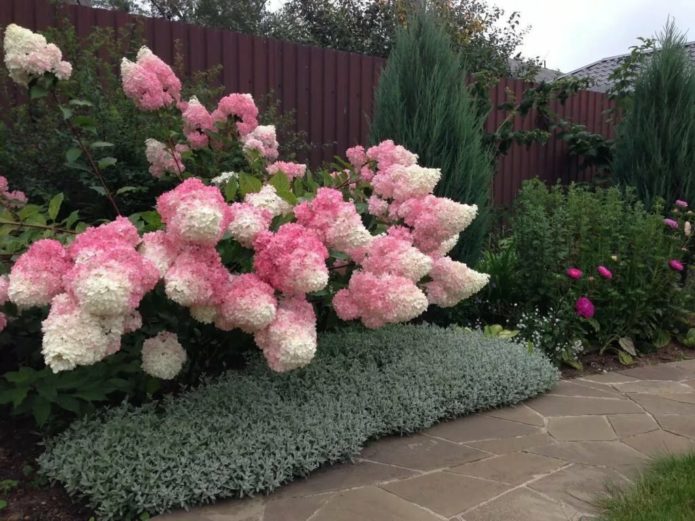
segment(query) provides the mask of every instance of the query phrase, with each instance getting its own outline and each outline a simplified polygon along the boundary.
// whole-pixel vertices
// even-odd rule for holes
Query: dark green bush
[[[391,139],[419,155],[420,163],[442,169],[442,178],[435,191],[436,195],[448,197],[459,202],[479,205],[479,215],[462,236],[451,257],[471,264],[479,257],[489,224],[490,189],[492,180],[492,163],[483,143],[483,119],[478,115],[474,99],[466,84],[466,73],[461,68],[461,60],[452,49],[451,42],[433,14],[421,13],[409,22],[407,29],[399,30],[395,44],[382,75],[375,95],[374,116],[371,126],[371,142],[377,143],[385,139]]]
[[[199,388],[165,400],[159,407],[152,404],[138,408],[125,405],[94,418],[79,421],[49,443],[40,463],[44,475],[63,484],[70,493],[83,496],[103,519],[131,519],[144,511],[153,513],[210,502],[219,498],[266,492],[322,466],[356,455],[367,440],[391,433],[407,433],[428,427],[439,420],[520,401],[551,388],[559,374],[541,354],[529,354],[525,347],[474,332],[423,325],[419,326],[395,326],[376,331],[346,330],[321,336],[318,357],[306,368],[285,374],[275,374],[255,355],[247,372],[231,372]]]
[[[616,179],[622,186],[635,188],[640,199],[650,208],[661,198],[670,206],[677,198],[695,202],[695,68],[685,47],[686,37],[678,32],[673,23],[669,23],[659,39],[659,50],[655,52],[636,80],[628,111],[618,129],[615,149],[613,171]]]

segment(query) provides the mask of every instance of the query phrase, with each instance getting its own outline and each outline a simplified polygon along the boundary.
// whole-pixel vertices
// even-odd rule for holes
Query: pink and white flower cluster
[[[60,242],[50,239],[43,239],[36,242],[18,259],[11,270],[7,291],[8,299],[21,308],[50,305],[50,313],[43,323],[43,352],[46,363],[55,372],[72,369],[80,365],[90,365],[120,350],[121,335],[141,326],[137,310],[143,296],[154,288],[159,278],[157,268],[135,250],[140,241],[137,230],[126,218],[120,217],[113,222],[85,230],[66,249]]]
[[[148,48],[144,46],[138,52],[135,63],[123,57],[121,64],[122,87],[125,93],[141,110],[154,111],[180,102],[182,84],[171,68],[159,58]]]
[[[66,80],[70,78],[72,71],[72,65],[68,62],[62,60],[62,51],[54,44],[49,44],[43,36],[15,24],[9,24],[5,30],[4,41],[5,56],[4,61],[9,73],[10,78],[18,84],[27,87],[31,81],[42,76],[47,73],[52,73],[59,80]]]
[[[0,176],[0,206],[15,209],[24,206],[27,202],[27,197],[24,192],[17,190],[10,190],[8,181],[4,176]]]

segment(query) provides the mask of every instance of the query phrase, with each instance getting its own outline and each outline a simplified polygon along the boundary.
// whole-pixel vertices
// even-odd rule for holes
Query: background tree
[[[489,222],[490,190],[492,179],[492,162],[483,141],[483,120],[478,113],[475,101],[466,84],[466,73],[460,68],[461,58],[452,48],[451,41],[433,13],[422,11],[409,20],[407,27],[399,30],[376,93],[374,117],[371,128],[371,141],[375,143],[385,139],[391,139],[418,154],[422,164],[442,169],[442,179],[437,187],[437,195],[448,197],[456,201],[479,205],[479,216],[463,234],[451,257],[472,264],[479,257]]]
[[[658,38],[659,48],[644,67],[635,82],[629,108],[618,128],[614,157],[613,170],[616,181],[622,185],[635,187],[640,198],[650,207],[660,198],[664,199],[668,208],[677,198],[695,201],[695,66],[691,63],[685,47],[686,37],[676,29],[674,22],[670,20]]]

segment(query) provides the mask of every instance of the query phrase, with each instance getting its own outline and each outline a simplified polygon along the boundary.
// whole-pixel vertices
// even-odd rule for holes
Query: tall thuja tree
[[[613,169],[617,181],[624,186],[633,186],[647,206],[652,206],[658,198],[663,198],[669,208],[677,198],[695,201],[695,69],[685,49],[686,37],[675,28],[674,22],[670,21],[658,38],[659,48],[648,61],[635,81],[633,94],[625,116],[618,130]]]
[[[407,27],[399,31],[376,92],[374,116],[371,127],[371,140],[373,144],[385,139],[391,139],[419,155],[419,164],[442,169],[442,178],[437,186],[436,195],[447,197],[459,202],[479,205],[479,216],[463,234],[451,257],[473,264],[478,259],[488,227],[490,210],[490,190],[492,179],[492,162],[483,141],[483,121],[478,112],[474,98],[466,84],[466,74],[461,67],[461,59],[452,48],[452,43],[436,17],[430,13],[422,11],[409,20]]]

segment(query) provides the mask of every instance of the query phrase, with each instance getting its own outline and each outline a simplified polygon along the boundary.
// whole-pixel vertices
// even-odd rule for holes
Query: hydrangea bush
[[[117,188],[109,186],[106,172],[113,158],[94,159],[91,152],[100,145],[75,138],[77,148],[65,154],[69,161],[84,160],[84,170],[94,176],[119,217],[77,232],[56,234],[52,227],[17,258],[6,281],[8,299],[21,310],[37,306],[50,307],[42,326],[44,363],[56,372],[96,363],[119,351],[122,336],[143,326],[139,308],[144,297],[159,286],[169,300],[188,310],[192,319],[224,331],[241,330],[252,335],[272,370],[283,372],[309,364],[317,346],[317,308],[330,306],[341,320],[359,320],[370,329],[419,317],[432,304],[448,308],[479,291],[489,278],[446,256],[476,215],[477,207],[431,195],[441,175],[439,170],[418,165],[416,155],[388,140],[368,149],[358,146],[347,151],[348,160],[333,171],[313,176],[303,164],[280,161],[275,127],[259,124],[258,108],[250,94],[229,93],[211,111],[194,97],[187,101],[181,98],[182,84],[170,67],[144,46],[133,61],[124,58],[121,64],[122,89],[141,111],[176,116],[177,126],[141,144],[153,176],[176,184],[156,199],[156,211],[125,217],[119,212]],[[5,62],[17,83],[33,88],[39,83],[49,91],[70,75],[70,65],[61,61],[60,51],[26,29],[11,25],[5,32]],[[142,369],[159,378],[172,379],[186,362],[186,352],[173,332],[161,331],[143,343]],[[69,126],[75,123],[69,105],[52,92]]]

